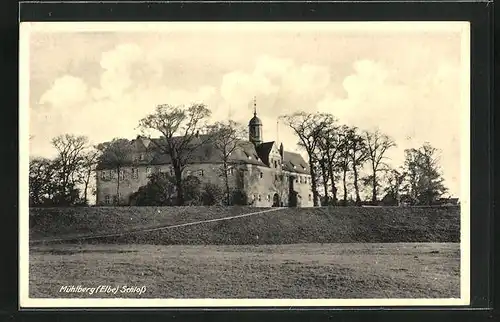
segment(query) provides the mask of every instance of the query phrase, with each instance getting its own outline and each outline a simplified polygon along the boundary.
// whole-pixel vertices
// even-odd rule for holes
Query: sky
[[[430,24],[381,23],[377,24],[359,23],[237,23],[89,24],[37,24],[25,25],[24,37],[30,52],[26,59],[29,89],[20,93],[29,96],[25,107],[29,112],[29,156],[55,156],[50,140],[57,135],[68,133],[87,136],[91,143],[99,143],[118,137],[135,138],[139,133],[138,122],[159,104],[188,105],[192,103],[205,103],[212,111],[211,121],[232,119],[247,124],[252,115],[252,99],[256,97],[258,115],[262,119],[264,140],[282,142],[286,150],[297,151],[297,139],[286,125],[277,123],[278,116],[299,111],[332,113],[341,123],[367,130],[378,129],[391,137],[397,144],[388,154],[392,166],[401,166],[404,160],[404,149],[421,146],[426,141],[440,150],[441,170],[450,194],[456,196],[460,195],[461,145],[464,141],[463,115],[468,115],[469,105],[463,101],[469,85],[462,80],[468,77],[468,53],[464,53],[464,25],[448,23]]]

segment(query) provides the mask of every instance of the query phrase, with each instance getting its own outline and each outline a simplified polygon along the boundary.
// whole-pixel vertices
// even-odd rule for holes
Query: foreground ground
[[[459,298],[460,255],[458,243],[384,243],[342,244],[245,245],[234,246],[228,245],[164,245],[62,244],[30,247],[30,297],[45,298],[78,297],[82,298],[113,297],[158,298]],[[146,292],[142,295],[122,293],[115,295],[95,295],[59,292],[61,286],[71,286],[96,287],[100,285],[146,287]]]

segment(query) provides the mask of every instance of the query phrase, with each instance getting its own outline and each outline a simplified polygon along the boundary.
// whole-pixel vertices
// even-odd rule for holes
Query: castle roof
[[[249,164],[269,167],[269,155],[275,142],[265,142],[256,147],[250,141],[240,140],[237,145],[237,147],[231,154],[229,158],[230,163]],[[154,165],[171,164],[171,156],[162,152],[159,147],[162,143],[162,139],[158,138],[150,139],[138,136],[137,138],[130,141],[132,153],[136,155],[143,154],[144,158],[135,160],[132,164],[141,165]],[[222,155],[207,138],[206,136],[200,135],[192,140],[191,144],[197,145],[190,158],[190,163],[222,163]],[[286,151],[283,151],[283,169],[290,172],[309,174],[309,168],[307,164],[300,154]],[[104,162],[100,162],[96,168],[99,170],[112,168]],[[174,137],[173,140],[179,140],[183,137]]]

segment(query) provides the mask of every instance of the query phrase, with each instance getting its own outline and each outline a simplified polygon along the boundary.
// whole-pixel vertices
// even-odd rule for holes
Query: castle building
[[[284,150],[283,144],[279,144],[274,141],[264,142],[262,134],[263,124],[254,108],[254,116],[248,123],[249,135],[248,141],[244,140],[239,141],[236,148],[229,157],[228,181],[231,189],[238,189],[245,192],[250,204],[257,207],[288,206],[307,207],[313,206],[309,166],[300,154]],[[121,167],[119,177],[116,170],[104,164],[99,164],[97,168],[96,183],[96,205],[112,205],[118,202],[122,205],[127,205],[131,203],[131,196],[141,187],[148,183],[150,175],[155,172],[174,174],[170,156],[159,151],[152,139],[139,136],[131,141],[134,162],[132,166]],[[202,183],[210,183],[219,185],[223,188],[225,182],[222,174],[222,160],[221,153],[215,150],[212,143],[199,144],[182,175],[187,176],[196,176]],[[202,135],[193,139],[202,141]]]

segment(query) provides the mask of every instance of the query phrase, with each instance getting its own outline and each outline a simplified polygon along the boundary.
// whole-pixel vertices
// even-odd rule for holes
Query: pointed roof
[[[256,104],[256,99],[254,96],[254,114],[253,118],[249,121],[249,126],[262,126],[262,121],[257,117]]]

